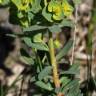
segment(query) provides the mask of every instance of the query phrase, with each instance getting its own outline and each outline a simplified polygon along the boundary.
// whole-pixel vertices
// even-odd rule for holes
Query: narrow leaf
[[[25,37],[23,39],[24,41],[29,47],[39,49],[37,50],[41,50],[48,51],[48,46],[44,43],[38,43],[40,42],[36,43],[33,43],[31,40],[31,38]]]
[[[79,64],[73,64],[69,70],[68,71],[64,71],[60,73],[62,74],[73,74],[74,75],[79,74]]]
[[[20,61],[21,59],[21,63],[22,62],[29,65],[33,65],[34,63],[34,61],[31,57],[21,56]]]
[[[26,32],[30,31],[34,31],[41,30],[48,28],[46,26],[34,25],[33,26],[26,28],[23,29],[24,32],[28,31]]]
[[[61,27],[74,27],[74,23],[70,20],[64,19],[63,20],[59,25]]]
[[[51,91],[53,88],[50,86],[52,85],[46,84],[45,83],[41,81],[37,81],[35,84],[39,87],[40,87],[46,90]]]
[[[52,14],[48,12],[47,11],[46,7],[44,7],[42,13],[42,14],[46,20],[50,21],[48,22],[53,22],[52,18]]]
[[[49,75],[50,73],[51,75],[52,69],[52,67],[50,66],[45,67],[39,74],[38,77],[39,80],[45,79],[43,78]]]
[[[50,32],[56,32],[54,33],[61,32],[62,31],[60,27],[58,25],[54,25],[48,28]]]
[[[73,40],[69,40],[68,43],[63,47],[65,48],[62,48],[60,52],[56,55],[56,59],[59,60],[68,53],[72,46],[73,42]]]

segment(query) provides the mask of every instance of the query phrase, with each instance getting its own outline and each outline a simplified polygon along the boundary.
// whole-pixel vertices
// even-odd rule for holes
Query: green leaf
[[[29,65],[33,65],[34,64],[34,60],[30,57],[22,56],[20,58],[21,62],[22,62]]]
[[[74,80],[72,81],[68,84],[66,88],[68,87],[69,88],[68,93],[67,91],[68,96],[75,96],[82,95],[80,90],[79,87],[79,80]]]
[[[61,27],[74,27],[74,23],[70,20],[64,19],[63,20],[59,25]]]
[[[40,33],[36,34],[33,38],[34,42],[43,42],[42,37],[42,33]]]
[[[41,5],[40,7],[41,0],[34,0],[32,6],[33,7],[29,10],[36,14],[37,13],[41,10]]]
[[[78,93],[80,96],[81,92],[79,88],[80,87],[76,85],[71,89],[70,90],[68,93],[73,94],[73,96],[78,96]],[[70,96],[71,96],[71,95],[70,94]]]
[[[79,86],[79,79],[74,79],[76,80],[73,80],[65,87],[70,88],[71,88],[75,86]]]
[[[26,44],[30,47],[32,48],[36,48],[37,50],[41,50],[48,51],[49,50],[47,45],[45,43],[41,43],[37,42],[38,43],[32,43],[31,38],[25,37],[23,39]]]
[[[50,22],[53,22],[52,18],[52,14],[48,12],[47,11],[46,7],[44,7],[42,11],[42,16],[43,14],[44,18]]]
[[[67,71],[61,72],[61,74],[73,74],[74,75],[79,74],[79,64],[73,64],[69,70]]]
[[[47,83],[47,84],[41,81],[37,81],[35,84],[39,87],[49,91],[52,91],[53,89],[51,85]]]
[[[52,67],[50,66],[45,67],[40,73],[39,72],[38,79],[41,80],[47,77],[45,76],[49,76],[47,75],[51,74],[52,70]]]
[[[28,31],[26,32],[31,31],[43,30],[47,28],[46,26],[34,25],[33,26],[26,28],[23,29],[24,32]]]
[[[70,82],[70,78],[69,80],[68,77],[62,77],[61,76],[60,81],[62,84],[62,86],[64,86]]]
[[[24,14],[21,12],[20,12],[17,14],[19,18],[24,18]]]
[[[34,17],[34,14],[31,12],[28,12],[28,18],[31,23],[31,19],[32,21]]]
[[[54,25],[48,28],[50,32],[54,32],[57,33],[62,31],[60,27],[58,25]]]
[[[74,88],[76,89],[76,86],[79,87],[79,80],[77,79],[75,80],[73,80],[69,82],[66,86],[62,86],[62,90],[63,92],[67,92],[68,90],[68,92]],[[68,94],[68,96],[69,96],[69,95]]]
[[[71,48],[73,44],[73,40],[69,40],[68,42],[61,50],[56,56],[56,59],[59,60],[68,53]]]

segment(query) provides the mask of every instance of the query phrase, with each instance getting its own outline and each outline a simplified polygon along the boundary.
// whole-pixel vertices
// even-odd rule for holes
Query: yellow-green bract
[[[61,20],[63,16],[62,17],[62,12],[61,3],[58,1],[51,1],[48,5],[48,11],[52,13],[54,15],[52,16],[54,20]]]
[[[25,11],[29,9],[29,4],[32,4],[33,2],[33,0],[13,0],[11,1],[15,4],[19,11]]]
[[[68,16],[72,15],[73,9],[73,7],[69,4],[67,0],[63,0],[62,4],[62,8],[64,13],[64,15],[68,17]]]
[[[48,7],[48,12],[52,13],[52,18],[55,20],[61,20],[65,17],[63,16],[70,17],[68,16],[72,15],[73,9],[73,7],[69,4],[67,0],[63,0],[61,3],[61,1],[57,1],[53,0],[49,2]]]

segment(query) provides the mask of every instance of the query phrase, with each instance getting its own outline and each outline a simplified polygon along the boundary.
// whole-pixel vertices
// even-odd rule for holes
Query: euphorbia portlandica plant
[[[31,65],[33,70],[35,67],[35,72],[31,73],[33,74],[32,77],[31,82],[33,82],[37,87],[38,88],[33,90],[35,91],[34,94],[32,92],[32,96],[82,96],[79,89],[79,84],[77,78],[76,80],[72,80],[72,78],[67,78],[69,77],[64,75],[67,74],[69,74],[73,76],[74,74],[78,73],[77,66],[77,65],[72,66],[68,71],[64,71],[60,72],[59,71],[57,66],[62,58],[63,57],[65,56],[72,46],[73,41],[71,40],[69,40],[67,44],[56,54],[58,55],[55,54],[55,50],[53,36],[54,32],[56,34],[60,32],[62,32],[62,28],[67,26],[68,27],[74,27],[73,21],[68,18],[73,14],[74,9],[69,3],[67,0],[9,0],[8,4],[12,11],[13,9],[13,12],[15,7],[17,10],[15,14],[16,14],[19,21],[20,21],[20,25],[23,29],[24,34],[23,35],[21,38],[27,46],[27,47],[31,48],[32,54],[31,53],[27,55],[28,56],[22,54],[21,59],[24,62],[29,65],[29,63],[31,68]],[[43,52],[43,55],[39,53],[38,55],[38,51],[41,52]],[[39,89],[37,93],[36,94],[36,89]],[[0,1],[1,5],[2,4],[4,3]],[[12,5],[13,3],[13,7]],[[47,34],[47,38],[46,36]]]

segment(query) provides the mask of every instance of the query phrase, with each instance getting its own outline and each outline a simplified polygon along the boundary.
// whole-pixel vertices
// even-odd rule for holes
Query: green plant
[[[55,53],[55,49],[56,49],[54,45],[53,34],[58,34],[56,33],[62,32],[62,28],[67,26],[68,27],[74,28],[74,23],[69,18],[72,14],[74,10],[74,9],[69,3],[67,0],[9,0],[8,5],[9,3],[10,11],[10,12],[14,12],[12,14],[12,16],[16,16],[14,20],[18,20],[16,22],[18,21],[20,26],[23,28],[23,34],[21,37],[22,40],[25,45],[31,49],[28,51],[32,52],[30,54],[24,50],[21,51],[22,57],[21,55],[21,60],[25,63],[31,66],[33,71],[33,68],[35,72],[32,73],[32,77],[30,82],[34,84],[38,88],[34,90],[37,92],[31,95],[33,96],[82,96],[79,87],[78,79],[74,78],[74,76],[80,71],[76,70],[78,69],[78,64],[74,64],[66,71],[59,71],[59,68],[58,68],[60,60],[68,53],[72,46],[73,42],[73,40],[69,40],[65,46],[56,54]],[[45,36],[47,34],[48,37],[46,37],[48,39],[46,43],[44,40]],[[74,4],[76,4],[79,2],[75,2],[74,0]],[[43,55],[39,53],[40,52],[44,53],[43,54]],[[1,4],[4,0],[0,1]],[[38,90],[38,91],[35,90],[39,89]],[[15,13],[14,11],[15,9]]]

